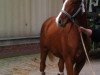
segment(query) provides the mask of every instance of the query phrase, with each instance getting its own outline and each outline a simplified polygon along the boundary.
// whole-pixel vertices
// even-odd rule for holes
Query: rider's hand
[[[79,31],[85,33],[86,35],[90,37],[92,34],[92,30],[91,29],[87,29],[83,27],[79,27]]]

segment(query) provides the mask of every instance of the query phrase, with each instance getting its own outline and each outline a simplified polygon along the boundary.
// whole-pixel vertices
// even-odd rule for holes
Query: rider
[[[100,42],[100,29],[87,29],[83,27],[80,27],[79,30],[84,33],[92,39],[92,41],[96,42]]]

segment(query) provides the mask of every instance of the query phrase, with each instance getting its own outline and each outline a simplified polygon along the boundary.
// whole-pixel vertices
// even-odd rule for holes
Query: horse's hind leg
[[[85,55],[81,54],[84,56],[79,56],[79,58],[76,62],[74,69],[75,71],[75,75],[79,75],[80,72],[84,65],[86,61],[86,59]]]
[[[59,72],[61,72],[57,75],[64,75],[64,60],[63,59],[59,59],[58,65],[59,69]]]
[[[41,58],[40,65],[40,69],[41,75],[45,75],[45,72],[44,72],[46,65],[45,66],[46,59],[48,52],[48,50],[44,48],[41,49],[41,53],[40,60]]]

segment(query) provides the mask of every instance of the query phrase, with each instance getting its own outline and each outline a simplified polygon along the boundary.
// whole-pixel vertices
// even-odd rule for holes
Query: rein
[[[85,9],[84,0],[82,0],[82,1],[78,9],[75,14],[71,16],[69,13],[64,10],[61,10],[61,12],[65,14],[79,29],[80,26],[75,22],[75,18],[82,9],[83,14],[85,11]],[[80,32],[80,36],[81,40],[84,50],[86,57],[90,65],[91,70],[93,74],[93,75],[97,75],[96,74],[94,71],[92,66],[88,55],[87,52],[83,38],[82,33],[83,32]],[[86,2],[86,4],[87,4],[87,3]],[[86,7],[87,9],[87,6]]]
[[[95,70],[94,72],[93,67],[89,58],[86,48],[85,44],[83,39],[82,32],[79,31],[80,36],[83,47],[87,60],[90,66],[91,70],[93,74],[94,75],[96,75]],[[74,22],[73,22],[78,28],[78,30],[80,26]],[[71,29],[71,28],[70,27],[70,29]],[[70,33],[70,30],[69,31]]]
[[[97,75],[96,74],[93,69],[93,67],[91,63],[88,55],[87,52],[84,42],[81,31],[80,34],[80,35],[82,43],[84,50],[85,53],[90,66],[91,70],[93,74],[93,75]]]
[[[90,66],[91,70],[93,74],[94,75],[96,75],[95,70],[94,72],[93,67],[89,58],[85,45],[82,34],[83,33],[79,31],[81,40],[85,54],[88,62]],[[76,21],[72,22],[78,27],[78,30],[80,26],[76,23],[74,22]]]

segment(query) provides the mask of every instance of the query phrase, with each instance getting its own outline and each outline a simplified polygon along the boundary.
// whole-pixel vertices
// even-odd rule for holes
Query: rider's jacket
[[[100,42],[100,29],[94,29],[93,28],[91,37],[92,41],[96,42]]]

